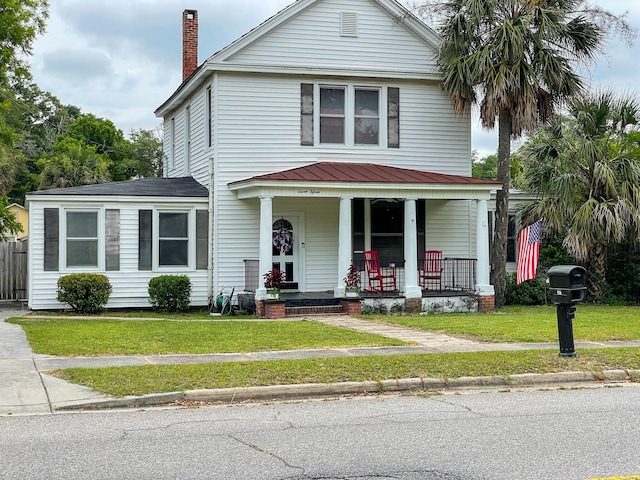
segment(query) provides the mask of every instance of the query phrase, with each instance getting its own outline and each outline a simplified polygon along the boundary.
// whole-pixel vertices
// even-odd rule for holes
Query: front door
[[[300,232],[300,220],[298,215],[285,215],[283,216],[274,216],[272,227],[272,268],[281,270],[285,275],[285,289],[298,289],[300,280],[300,249],[301,245]]]

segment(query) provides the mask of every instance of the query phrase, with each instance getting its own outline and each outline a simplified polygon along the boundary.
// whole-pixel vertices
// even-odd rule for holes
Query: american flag
[[[538,221],[523,229],[519,234],[516,279],[516,285],[530,279],[535,278],[538,261],[541,236],[541,221]]]

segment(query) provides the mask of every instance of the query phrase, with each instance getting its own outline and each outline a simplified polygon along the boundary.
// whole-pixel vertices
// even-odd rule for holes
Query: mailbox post
[[[548,271],[548,281],[554,303],[557,307],[557,319],[560,351],[559,356],[564,357],[575,357],[576,355],[574,344],[572,321],[575,315],[576,303],[584,301],[586,294],[586,271],[582,266],[568,265],[559,265],[550,268]]]

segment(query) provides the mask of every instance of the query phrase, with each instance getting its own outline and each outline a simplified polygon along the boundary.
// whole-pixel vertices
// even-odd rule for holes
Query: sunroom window
[[[66,261],[67,267],[98,267],[98,211],[66,211]]]
[[[189,216],[188,212],[159,212],[158,261],[159,266],[188,266],[189,262]]]

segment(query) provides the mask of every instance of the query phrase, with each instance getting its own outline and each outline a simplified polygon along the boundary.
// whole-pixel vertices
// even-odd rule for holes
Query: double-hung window
[[[162,212],[161,210],[158,214],[158,264],[160,267],[169,266],[175,266],[188,267],[189,263],[189,212]]]
[[[206,269],[208,265],[208,242],[209,220],[208,211],[204,209],[188,208],[190,209],[171,209],[139,210],[138,233],[139,237],[138,270],[175,269]]]
[[[338,86],[320,85],[317,90],[320,97],[316,136],[320,145],[369,146],[383,146],[384,139],[381,133],[386,119],[381,110],[384,93],[383,89],[376,87],[361,87],[352,85]]]
[[[67,268],[79,267],[94,268],[98,268],[99,264],[98,255],[99,248],[98,225],[98,211],[70,210],[66,210],[66,264]]]
[[[380,121],[380,91],[376,89],[364,89],[356,88],[354,92],[355,96],[355,106],[354,117],[355,121],[354,128],[354,143],[357,145],[379,145]]]
[[[346,87],[320,87],[320,144],[345,144],[346,113],[345,109],[346,91]]]

